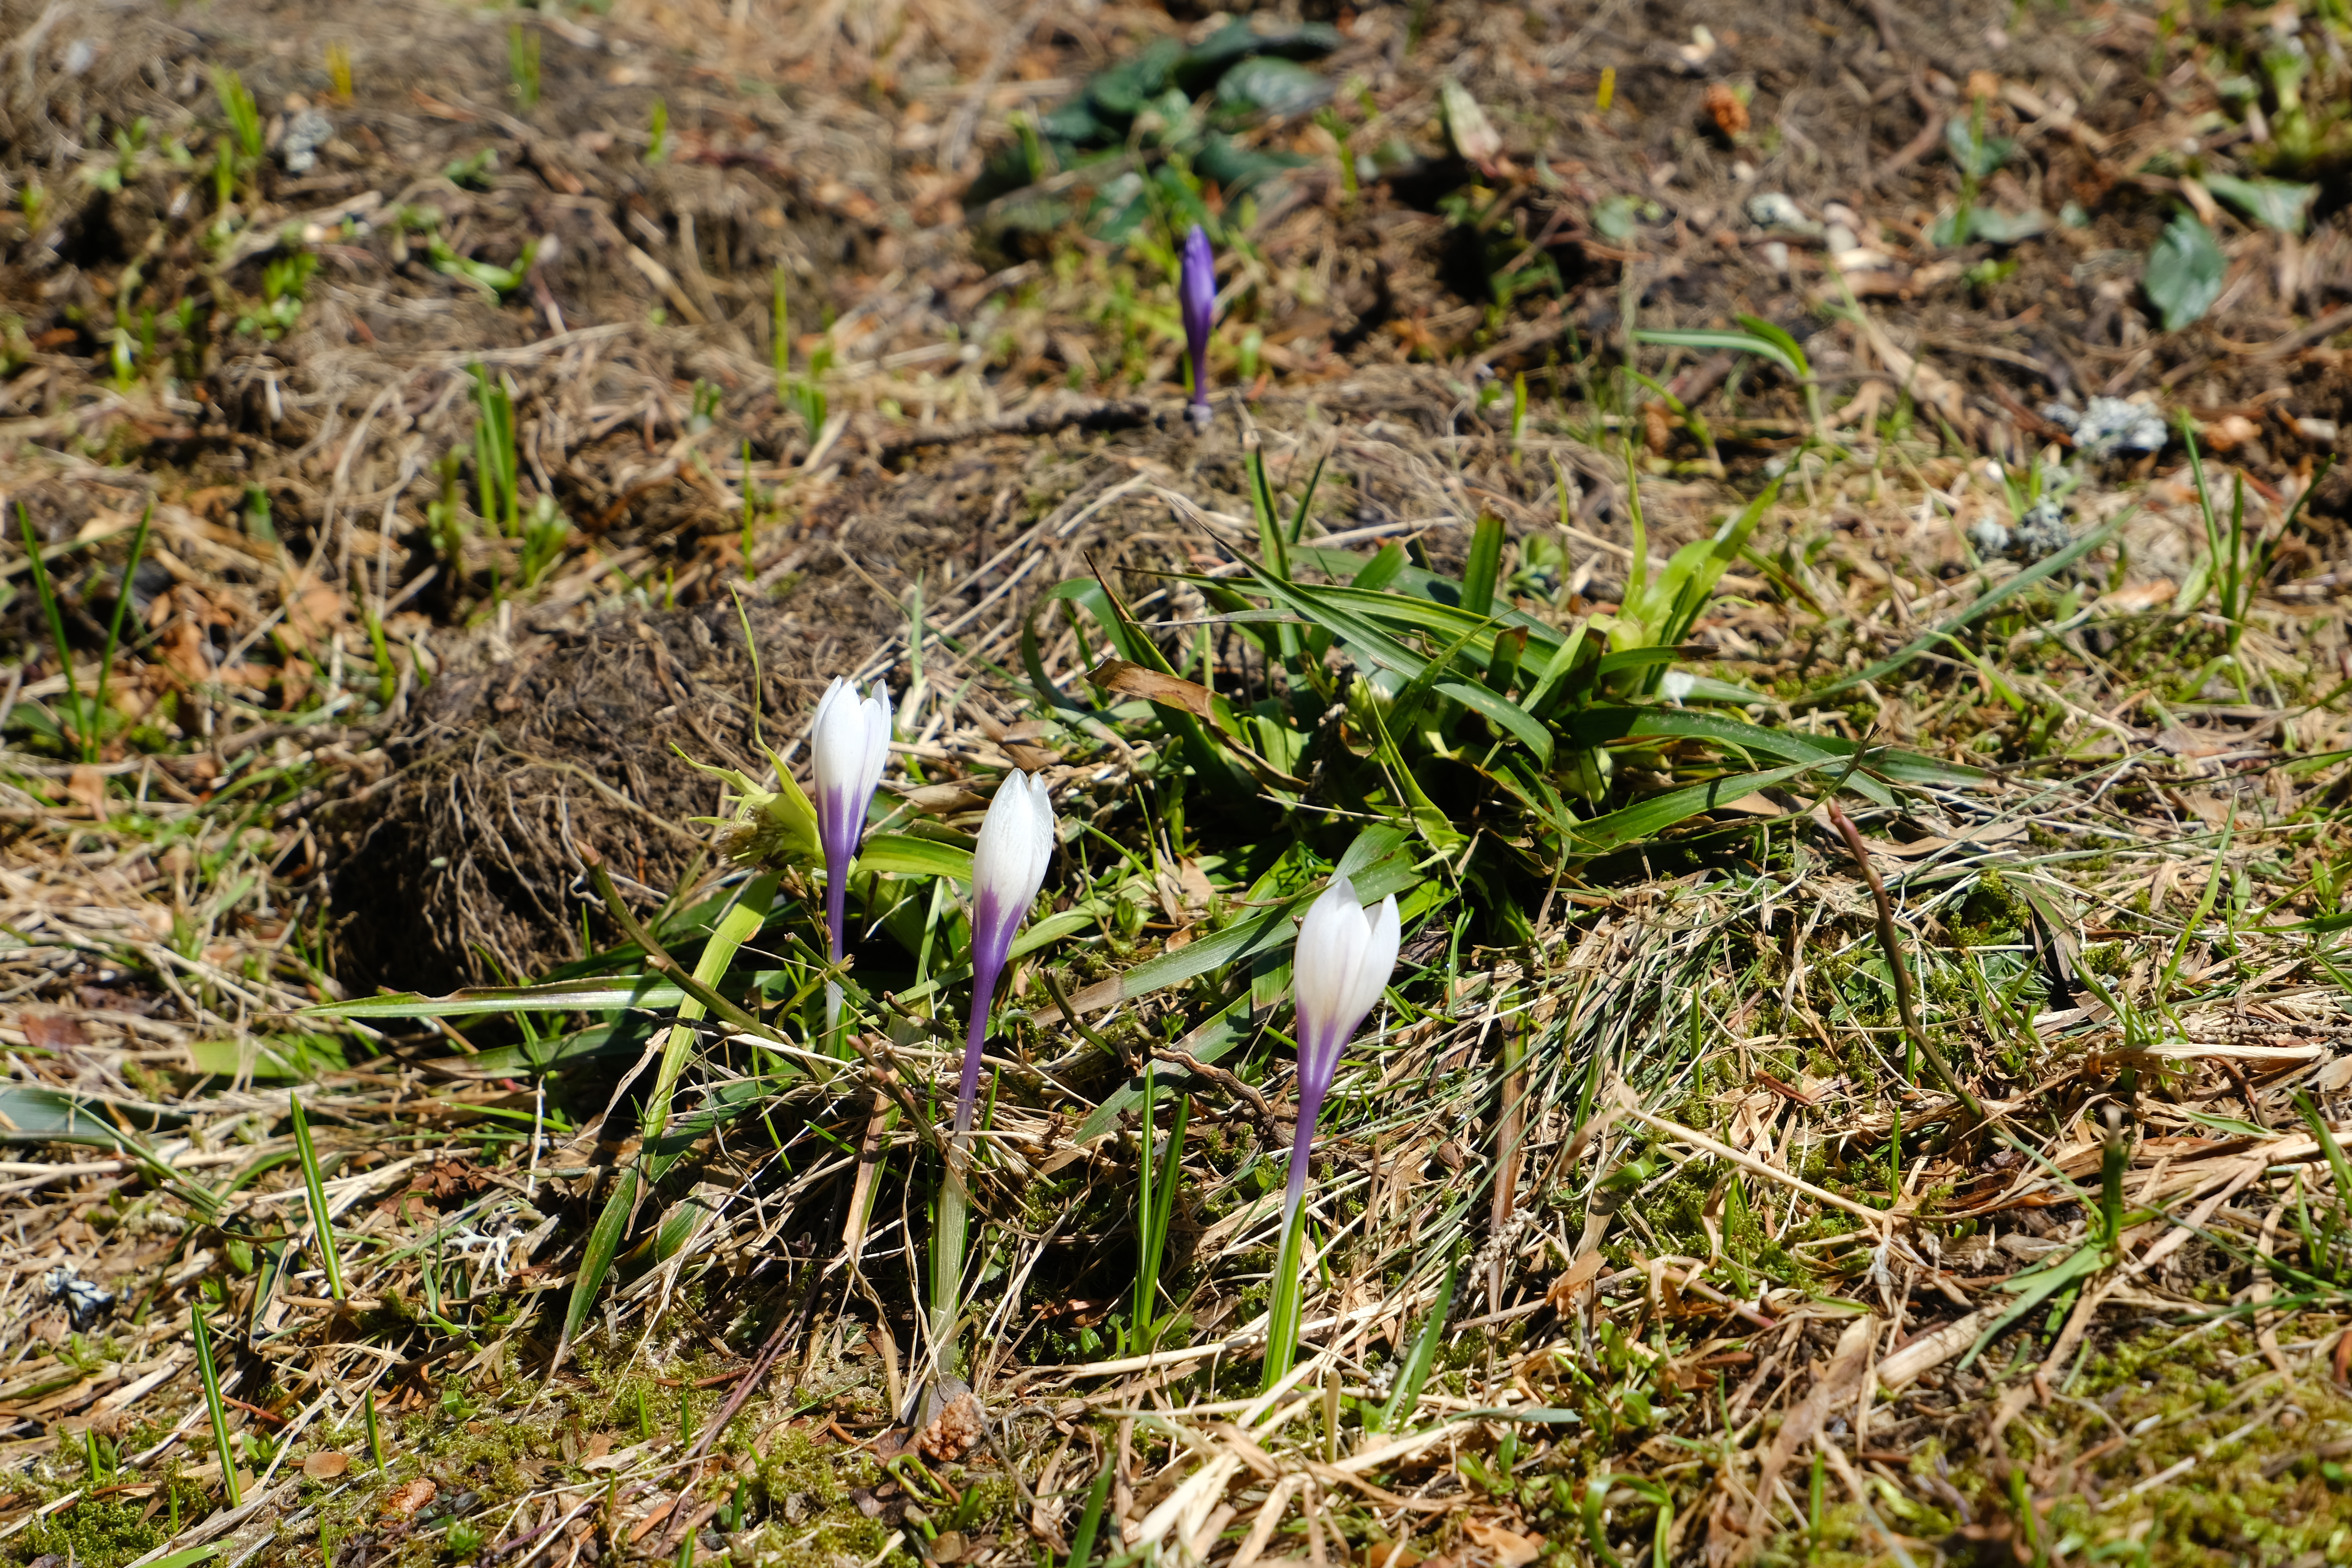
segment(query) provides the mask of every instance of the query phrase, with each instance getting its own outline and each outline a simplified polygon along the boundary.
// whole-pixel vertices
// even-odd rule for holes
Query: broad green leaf
[[[1552,755],[1554,743],[1549,731],[1521,708],[1484,687],[1463,682],[1448,681],[1438,683],[1434,689],[1481,715],[1524,743],[1548,764]]]
[[[1717,678],[1670,671],[1661,679],[1660,690],[1664,694],[1684,702],[1712,702],[1741,706],[1768,705],[1773,700],[1766,695]]]
[[[1955,114],[1947,119],[1945,132],[1947,150],[1956,166],[1973,180],[1980,181],[1989,177],[2004,164],[2016,149],[2013,139],[1984,135],[1973,116]]]
[[[1099,915],[1093,907],[1087,906],[1059,912],[1025,927],[1017,937],[1009,951],[1009,957],[1024,956],[1097,923]]]
[[[1492,512],[1482,512],[1475,527],[1464,574],[1462,608],[1465,613],[1484,619],[1491,616],[1505,536],[1502,520]]]
[[[437,998],[413,993],[387,994],[322,1005],[306,1010],[304,1016],[341,1018],[460,1016],[523,1012],[605,1012],[629,1008],[667,1011],[686,999],[682,988],[650,975],[592,977],[535,986],[468,988]]]
[[[723,977],[741,945],[761,931],[777,887],[776,874],[763,872],[743,886],[739,902],[721,918],[719,926],[698,957],[692,975],[703,987],[714,987]],[[667,1122],[672,1096],[697,1033],[688,1026],[705,1016],[705,1005],[698,997],[689,994],[681,1000],[648,1101],[644,1121],[647,1141],[657,1139]]]
[[[2237,208],[2250,219],[2279,232],[2299,234],[2304,232],[2319,189],[2315,184],[2269,178],[2245,179],[2223,174],[2206,174],[2200,181],[2210,193]]]
[[[1237,63],[1219,79],[1215,97],[1222,107],[1272,115],[1294,115],[1316,107],[1330,98],[1334,86],[1324,75],[1311,68],[1288,60],[1262,57]]]
[[[866,837],[856,864],[858,869],[898,876],[929,876],[969,883],[972,874],[971,851],[930,838],[898,834],[875,834]]]
[[[274,1038],[253,1037],[246,1040],[198,1041],[187,1047],[191,1064],[197,1072],[229,1078],[244,1073],[256,1079],[308,1081],[324,1073],[343,1070],[347,1065],[341,1040],[328,1035],[303,1035]]]
[[[1986,206],[1976,206],[1969,212],[1969,235],[1959,237],[1958,244],[1972,238],[2000,246],[2013,245],[2047,231],[2053,223],[2049,215],[2036,207],[2014,214]]]
[[[2184,211],[2176,216],[2149,252],[2142,284],[2149,300],[2159,310],[2165,331],[2176,331],[2202,319],[2221,292],[2228,263],[2210,230],[2193,214]]]
[[[1292,937],[1286,926],[1291,903],[1245,918],[1207,937],[1197,938],[1183,947],[1144,961],[1123,973],[1089,985],[1072,999],[1075,1011],[1094,1011],[1196,978],[1251,953],[1287,944]]]
[[[638,1176],[635,1165],[628,1163],[617,1171],[614,1190],[588,1236],[569,1300],[561,1339],[550,1368],[551,1374],[562,1363],[564,1353],[585,1322],[617,1250],[636,1198]]]
[[[218,1554],[232,1543],[226,1540],[207,1545],[189,1547],[156,1559],[146,1564],[144,1568],[194,1568],[195,1564],[203,1563]]]
[[[1822,764],[1802,763],[1767,771],[1731,775],[1671,790],[1575,826],[1576,852],[1592,856],[1653,837],[1679,823],[1764,788],[1781,784]]]
[[[133,1133],[180,1126],[188,1119],[183,1112],[84,1094],[69,1094],[40,1086],[19,1083],[0,1085],[0,1116],[5,1116],[5,1127],[0,1127],[0,1142],[56,1142],[142,1150]]]

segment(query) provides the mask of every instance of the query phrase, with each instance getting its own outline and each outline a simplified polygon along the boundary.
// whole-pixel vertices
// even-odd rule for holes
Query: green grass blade
[[[1073,1007],[1079,1012],[1093,1011],[1189,981],[1245,957],[1258,957],[1288,950],[1294,936],[1288,918],[1318,892],[1318,887],[1175,951],[1160,954],[1087,987],[1073,998]],[[1393,893],[1403,895],[1425,880],[1412,864],[1404,835],[1393,826],[1384,825],[1369,827],[1353,841],[1333,873],[1349,877],[1360,900],[1376,900]]]
[[[1296,1355],[1305,1259],[1304,1235],[1307,1205],[1302,1200],[1285,1230],[1270,1285],[1267,1337],[1261,1376],[1260,1394],[1272,1391],[1289,1373]]]
[[[142,557],[153,517],[154,505],[151,500],[143,510],[128,553],[103,647],[95,702],[102,708],[110,704],[111,673],[120,644],[122,626],[133,597],[134,578]]]
[[[1435,1357],[1444,1339],[1445,1326],[1458,1280],[1459,1259],[1450,1260],[1437,1299],[1398,1376],[1390,1398],[1378,1414],[1375,1424],[1378,1430],[1392,1431],[1415,1410],[1420,1394],[1433,1367]]]
[[[332,1230],[331,1216],[323,1184],[323,1180],[307,1118],[298,1094],[289,1094],[289,1110],[309,1207],[331,1296],[337,1301],[345,1300],[346,1294]]]
[[[199,1374],[222,1472],[223,1489],[227,1508],[236,1509],[242,1502],[233,1445],[209,1330],[199,1301],[190,1307],[191,1335],[194,1342]]]
[[[1091,1486],[1072,1541],[1071,1554],[1064,1568],[1086,1568],[1093,1555],[1095,1543],[1109,1494],[1115,1467],[1107,1463]]]
[[[1792,710],[1810,708],[1894,672],[1948,636],[1984,616],[2031,587],[2057,574],[2110,542],[2136,511],[2136,505],[2103,526],[2083,535],[2063,549],[2024,570],[1984,594],[1963,609],[1893,654],[1861,671],[1795,698],[1790,704]]]
[[[305,1010],[301,1016],[333,1018],[451,1017],[525,1012],[599,1012],[629,1009],[662,1010],[677,1006],[688,998],[682,987],[649,975],[589,978],[533,986],[467,988],[442,997],[430,997],[415,993],[394,994],[322,1005]]]
[[[905,877],[929,876],[969,883],[972,875],[972,858],[970,849],[931,839],[899,834],[871,834],[866,838],[855,862],[858,869]]]
[[[1650,837],[1679,823],[1763,788],[1781,784],[1822,765],[1815,763],[1800,763],[1771,770],[1731,775],[1669,791],[1579,824],[1575,830],[1577,853],[1592,856]]]
[[[1655,346],[1747,353],[1766,360],[1794,378],[1801,379],[1804,374],[1796,361],[1779,344],[1750,332],[1711,329],[1636,329],[1632,335],[1637,342]]]
[[[604,1280],[617,1252],[636,1198],[638,1173],[634,1164],[617,1171],[614,1187],[587,1238],[568,1304],[557,1351],[549,1366],[551,1378],[587,1321]]]
[[[761,930],[777,886],[774,873],[761,873],[745,885],[738,901],[725,915],[698,960],[693,977],[706,987],[717,985],[743,943]],[[686,1025],[706,1016],[703,1003],[690,994],[678,1005],[677,1020],[667,1042],[643,1123],[647,1142],[658,1137],[667,1123],[674,1090],[697,1033]]]
[[[1434,686],[1435,692],[1463,704],[1528,746],[1547,765],[1554,755],[1552,732],[1519,706],[1481,686],[1459,681],[1444,681]]]
[[[1496,598],[1505,533],[1502,519],[1491,512],[1482,511],[1475,524],[1465,568],[1462,593],[1462,608],[1470,615],[1486,618],[1490,613]]]

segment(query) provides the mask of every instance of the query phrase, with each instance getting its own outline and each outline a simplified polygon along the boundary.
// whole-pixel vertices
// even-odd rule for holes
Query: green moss
[[[25,1561],[52,1554],[68,1560],[79,1568],[117,1568],[149,1551],[163,1541],[168,1517],[142,1518],[146,1501],[118,1495],[85,1500],[26,1527],[16,1549]]]
[[[765,1568],[832,1568],[845,1556],[861,1563],[874,1559],[897,1533],[889,1526],[861,1512],[850,1496],[853,1488],[873,1489],[885,1478],[869,1456],[820,1444],[804,1432],[793,1429],[783,1432],[757,1467],[752,1488],[766,1520],[757,1532],[756,1560]],[[903,1552],[893,1552],[892,1561],[909,1561]]]

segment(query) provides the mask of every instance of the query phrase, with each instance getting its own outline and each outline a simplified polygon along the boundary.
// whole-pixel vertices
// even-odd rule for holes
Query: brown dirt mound
[[[579,953],[583,852],[593,847],[610,865],[624,893],[658,906],[707,853],[705,833],[688,820],[718,810],[719,785],[679,754],[757,773],[764,765],[751,739],[755,678],[762,735],[772,742],[797,731],[813,639],[778,605],[745,606],[757,647],[757,678],[735,606],[717,602],[687,611],[611,610],[584,626],[537,635],[512,647],[489,636],[469,646],[433,686],[411,724],[386,743],[395,770],[344,805],[336,816],[332,910],[340,926],[341,971],[358,982],[433,991],[535,976]]]

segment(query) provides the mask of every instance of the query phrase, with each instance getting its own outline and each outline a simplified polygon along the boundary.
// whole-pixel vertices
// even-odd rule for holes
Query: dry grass
[[[0,1556],[54,1567],[471,1563],[536,1568],[728,1553],[741,1564],[2260,1560],[2340,1557],[2351,1516],[2346,989],[2336,943],[2347,738],[2335,521],[2289,420],[2248,439],[2245,379],[2288,360],[2307,393],[2336,361],[2245,345],[2300,331],[2343,242],[2340,215],[2303,243],[2240,235],[2226,331],[2158,335],[2111,299],[2113,342],[2029,331],[2035,305],[1998,281],[1965,296],[1874,293],[1812,343],[1837,442],[1801,452],[1793,389],[1747,390],[1708,429],[1537,358],[1617,286],[1488,312],[1448,283],[1450,231],[1430,210],[1341,199],[1318,166],[1234,260],[1268,373],[1197,439],[1176,419],[1160,284],[1133,258],[1068,233],[1029,254],[985,254],[961,181],[1008,135],[1006,116],[1052,109],[1157,13],[946,3],[656,5],[533,18],[547,94],[534,119],[504,94],[509,19],[436,7],[103,14],[120,46],[68,70],[68,6],[3,6],[11,181],[39,176],[61,236],[104,216],[157,297],[205,290],[226,311],[258,300],[268,234],[304,221],[326,260],[282,337],[243,337],[196,375],[109,386],[95,339],[13,342],[1,486],[65,584],[70,669],[46,653],[20,550],[0,722]],[[1608,616],[1634,547],[1624,447],[1658,557],[1786,464],[1783,502],[1692,637],[1778,728],[1912,749],[1987,775],[1911,783],[1890,807],[1848,803],[1886,905],[1823,810],[1818,775],[1727,805],[1607,856],[1532,858],[1506,816],[1426,855],[1407,963],[1326,1108],[1305,1348],[1281,1386],[1258,1389],[1267,1275],[1292,1112],[1281,986],[1244,972],[1113,1004],[1118,979],[1322,874],[1311,850],[1275,878],[1244,809],[1170,785],[1168,734],[1148,714],[1092,707],[1101,637],[1051,590],[1099,574],[1197,677],[1244,696],[1287,690],[1231,625],[1205,630],[1212,588],[1253,535],[1244,430],[1278,489],[1327,465],[1310,537],[1457,568],[1482,512],[1507,529],[1511,593],[1559,619]],[[978,1198],[969,1404],[919,1408],[936,1098],[952,1081],[956,900],[928,880],[859,953],[869,999],[852,1069],[768,1035],[809,973],[788,911],[737,971],[760,1027],[705,1026],[685,1057],[679,1122],[647,1136],[646,1059],[670,1002],[371,1019],[317,1007],[383,979],[461,984],[641,973],[586,867],[689,961],[739,879],[702,852],[717,785],[679,764],[791,762],[814,690],[834,671],[887,676],[901,699],[895,826],[960,843],[987,783],[1009,765],[1041,768],[1076,822],[1054,893],[1070,920],[1014,978]],[[2250,533],[2272,543],[2252,605],[2180,602],[2209,558],[2207,517],[2178,453],[2088,471],[2077,531],[2114,525],[2110,546],[1892,669],[1872,669],[2016,572],[1964,542],[2007,518],[2039,418],[1986,378],[2063,360],[2079,388],[2158,379],[2233,441]],[[153,159],[112,202],[82,127],[149,115],[163,134],[212,120],[195,68],[235,58],[274,113],[348,50],[352,156],[312,187],[240,195],[242,234],[205,254],[193,218],[156,220],[196,177]],[[1664,189],[1661,110],[1568,191],[1488,169],[1525,231],[1700,279],[1690,320],[1794,286],[1671,224],[1622,252],[1584,227],[1604,197]],[[511,385],[531,490],[578,529],[521,588],[526,543],[478,526],[444,548],[431,510],[446,453],[470,453],[476,365]],[[1766,67],[1770,153],[1686,143],[1677,221],[1751,187],[1854,178],[1931,201],[1942,167],[1871,167]],[[1433,52],[1468,79],[1516,139],[1588,64],[1523,39],[1510,16],[1436,7]],[[1371,13],[1331,67],[1373,100],[1354,137],[1411,136],[1435,112],[1437,74]],[[1139,1168],[1191,1096],[1160,1338],[1130,1331]],[[58,733],[99,683],[127,542],[152,506],[113,729],[87,756]],[[804,419],[773,394],[772,269],[784,269],[803,366],[825,310],[830,418]],[[679,1156],[649,1189],[610,1280],[568,1347],[560,1327],[624,1172]],[[120,282],[35,229],[10,232],[25,274],[109,322]],[[504,301],[478,299],[421,259],[428,228],[466,260],[502,267],[552,234],[555,257]],[[1627,749],[1616,801],[1735,765],[1693,744]],[[2090,144],[2070,112],[2005,121],[2055,192]],[[362,960],[351,924],[431,919],[435,968]],[[188,1329],[201,1311],[218,1345],[235,1453],[216,1453]],[[721,647],[740,589],[776,658],[680,671],[687,650]],[[298,1092],[346,1300],[332,1300],[290,1121]],[[1428,1382],[1382,1426],[1403,1363],[1457,1270]],[[1852,50],[1956,49],[1940,21],[1879,16]],[[587,731],[516,720],[499,694],[584,700]],[[1644,367],[1696,405],[1723,368],[1671,353]],[[2126,19],[2102,24],[2055,76],[2146,43]],[[1526,430],[1478,373],[1527,369],[1537,390]],[[2102,242],[2136,241],[2133,197],[2101,205]],[[1907,409],[1943,413],[1968,444],[1949,449]]]

